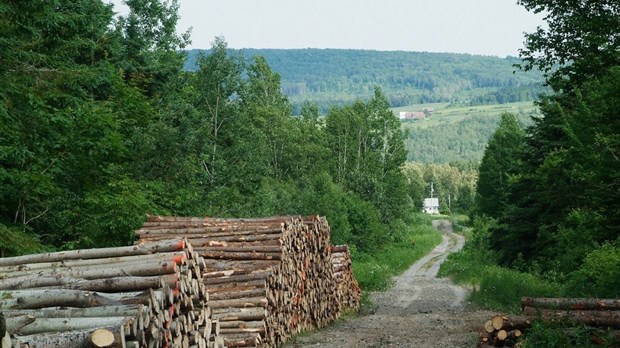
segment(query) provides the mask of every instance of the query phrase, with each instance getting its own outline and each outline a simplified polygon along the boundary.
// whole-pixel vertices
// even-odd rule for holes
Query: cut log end
[[[115,342],[115,338],[114,333],[106,329],[98,329],[93,331],[90,336],[90,340],[93,346],[99,348],[112,347]]]

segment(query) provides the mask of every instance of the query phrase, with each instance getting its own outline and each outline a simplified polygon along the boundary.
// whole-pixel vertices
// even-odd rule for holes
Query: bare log
[[[116,305],[114,306],[106,306],[86,308],[48,307],[50,308],[15,310],[4,310],[5,316],[8,318],[16,317],[22,315],[31,315],[37,318],[63,318],[94,317],[117,316],[135,316],[147,310],[144,305]]]
[[[129,319],[128,317],[104,317],[100,318],[40,318],[14,332],[17,335],[29,335],[53,332],[62,332],[92,329],[115,326],[121,325]]]
[[[135,255],[146,255],[158,252],[166,252],[179,251],[185,249],[185,242],[182,240],[167,240],[164,241],[126,247],[76,250],[72,251],[65,251],[52,253],[28,255],[4,258],[0,258],[0,266],[9,266],[27,263],[48,262],[56,262],[65,260],[88,259],[116,257]]]
[[[522,307],[533,307],[551,309],[578,310],[620,310],[620,299],[608,299],[586,298],[545,298],[523,297],[521,300]]]
[[[573,310],[554,310],[537,308],[526,306],[523,310],[523,314],[539,317],[546,321],[555,322],[568,322],[596,327],[605,327],[617,329],[620,329],[620,311],[605,311],[583,310],[571,311]]]
[[[14,346],[17,347],[21,346],[34,347],[52,347],[75,348],[93,348],[93,344],[90,339],[90,336],[93,332],[93,330],[80,330],[78,331],[56,332],[50,333],[48,332],[40,334],[20,336],[14,339]],[[106,328],[104,329],[114,334],[115,342],[107,347],[125,347],[123,344],[124,340],[121,336],[119,328]]]
[[[32,315],[18,315],[20,316],[11,317],[7,316],[5,319],[6,323],[6,330],[9,334],[13,335],[25,326],[30,324],[35,321],[36,318]]]
[[[80,308],[113,305],[121,304],[117,301],[109,298],[95,292],[91,292],[76,290],[66,290],[52,289],[50,290],[20,290],[10,291],[6,290],[0,291],[0,307],[11,309],[32,309],[59,306],[76,307]]]

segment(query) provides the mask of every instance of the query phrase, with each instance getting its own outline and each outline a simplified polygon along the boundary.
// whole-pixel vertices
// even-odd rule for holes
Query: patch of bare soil
[[[300,348],[305,347],[439,347],[475,347],[477,343],[477,332],[482,325],[493,313],[472,308],[466,301],[470,290],[454,284],[447,278],[436,278],[439,267],[449,254],[462,248],[464,243],[463,237],[453,233],[451,223],[446,220],[436,220],[433,225],[442,233],[442,243],[402,274],[394,279],[395,285],[385,292],[376,292],[371,294],[373,308],[355,317],[341,320],[322,330],[294,338],[286,347]]]

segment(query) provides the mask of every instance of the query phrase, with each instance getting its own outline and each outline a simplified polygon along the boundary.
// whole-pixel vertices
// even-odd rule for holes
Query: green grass
[[[440,268],[439,275],[450,277],[455,283],[467,286],[473,289],[470,298],[471,302],[483,308],[514,313],[519,313],[521,309],[520,300],[522,296],[543,297],[555,297],[562,296],[565,292],[564,285],[543,278],[536,275],[498,266],[494,261],[493,253],[484,249],[484,243],[479,240],[484,239],[484,234],[465,227],[462,232],[466,237],[467,241],[463,250],[450,255]]]
[[[353,273],[364,291],[385,290],[391,285],[391,277],[399,274],[406,270],[413,263],[421,258],[429,252],[437,245],[441,242],[441,234],[431,226],[430,219],[423,222],[419,221],[409,226],[404,238],[399,242],[391,244],[371,254],[358,253],[352,252]],[[419,219],[427,219],[423,217]]]
[[[538,114],[538,108],[531,102],[518,102],[514,103],[483,105],[472,106],[462,105],[455,105],[448,103],[419,104],[402,107],[394,108],[392,110],[396,116],[401,111],[417,111],[421,112],[424,108],[433,108],[434,112],[431,117],[425,120],[415,120],[402,122],[404,128],[408,129],[417,128],[423,128],[435,126],[442,124],[453,123],[458,122],[472,116],[481,116],[498,117],[505,112],[509,112],[515,114]]]

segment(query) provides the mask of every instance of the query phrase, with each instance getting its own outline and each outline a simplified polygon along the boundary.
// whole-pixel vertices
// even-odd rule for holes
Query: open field
[[[425,128],[445,124],[453,123],[461,121],[471,116],[482,116],[497,117],[503,113],[508,112],[518,115],[534,115],[539,114],[538,108],[531,102],[522,102],[499,104],[470,106],[464,105],[455,105],[448,103],[419,104],[396,108],[392,109],[396,116],[401,111],[421,112],[425,108],[434,110],[433,115],[425,120],[412,120],[404,121],[403,125],[405,129],[418,128]]]

